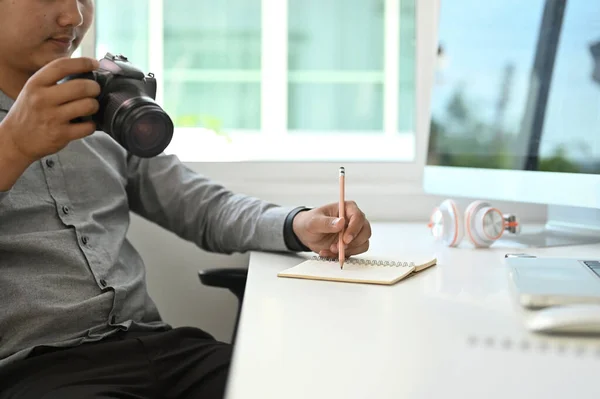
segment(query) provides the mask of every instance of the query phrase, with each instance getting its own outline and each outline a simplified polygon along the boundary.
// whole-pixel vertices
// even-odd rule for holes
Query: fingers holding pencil
[[[370,239],[372,235],[371,225],[366,216],[359,208],[354,201],[346,201],[345,208],[345,233],[343,237],[344,243],[344,256],[346,261],[351,256],[363,253],[368,251]],[[319,255],[325,257],[337,257],[339,252],[339,238],[335,238],[329,248],[319,251]]]
[[[339,198],[338,202],[328,204],[317,208],[309,209],[296,213],[292,222],[293,231],[301,243],[310,250],[317,253],[321,256],[334,258],[338,257],[341,269],[349,256],[357,255],[367,251],[369,247],[369,240],[371,236],[371,226],[365,215],[354,201],[345,201],[345,182],[346,172],[344,167],[339,167]]]

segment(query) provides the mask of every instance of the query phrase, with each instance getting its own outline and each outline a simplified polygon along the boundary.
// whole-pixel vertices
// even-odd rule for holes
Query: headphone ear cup
[[[478,248],[484,248],[488,247],[496,241],[503,234],[503,216],[498,209],[492,207],[490,203],[483,201],[474,201],[466,208],[464,216],[466,236],[473,245]]]
[[[442,202],[439,207],[434,210],[431,221],[433,235],[447,246],[452,247],[458,246],[462,239],[464,234],[462,214],[458,211],[458,207],[453,200],[448,199]]]

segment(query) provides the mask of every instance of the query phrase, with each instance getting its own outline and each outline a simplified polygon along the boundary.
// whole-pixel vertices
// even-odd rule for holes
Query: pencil
[[[339,173],[339,218],[345,219],[345,168],[340,166]],[[338,244],[339,260],[340,264],[340,268],[342,270],[345,259],[345,247],[343,238],[345,231],[345,222],[344,220],[344,225],[339,233]]]

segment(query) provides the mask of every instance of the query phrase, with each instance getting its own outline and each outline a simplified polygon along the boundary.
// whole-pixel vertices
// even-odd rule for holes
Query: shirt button
[[[107,284],[106,280],[102,279],[100,280],[100,284],[102,287],[106,287],[107,285]]]
[[[63,205],[62,210],[64,214],[69,214],[70,210],[68,206],[64,206]]]
[[[47,159],[46,161],[46,165],[50,168],[52,168],[54,165],[55,164],[53,160],[51,159]]]
[[[83,244],[83,245],[87,245],[88,243],[88,238],[87,236],[83,236],[81,239],[81,240]]]

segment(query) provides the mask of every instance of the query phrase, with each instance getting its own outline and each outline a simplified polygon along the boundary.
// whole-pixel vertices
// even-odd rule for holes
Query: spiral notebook
[[[340,269],[339,260],[315,256],[293,267],[278,273],[278,277],[282,277],[306,279],[371,284],[391,285],[413,274],[435,265],[438,260],[432,256],[428,257],[424,256],[400,261],[380,258],[374,258],[352,257],[345,261],[343,269]]]

